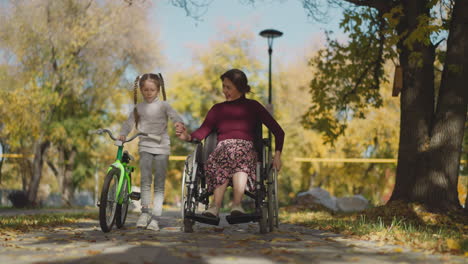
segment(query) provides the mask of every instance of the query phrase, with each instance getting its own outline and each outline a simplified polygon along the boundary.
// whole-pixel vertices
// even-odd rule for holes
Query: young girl
[[[161,74],[146,73],[137,77],[134,83],[134,101],[135,105],[134,109],[122,126],[119,139],[123,141],[133,128],[135,126],[137,130],[146,133],[159,135],[162,138],[160,142],[148,137],[140,137],[139,142],[140,163],[141,177],[141,201],[142,207],[141,214],[137,221],[137,227],[141,228],[145,228],[157,231],[159,228],[156,217],[161,215],[163,202],[165,181],[168,159],[170,152],[170,140],[167,131],[168,118],[170,118],[177,128],[181,128],[185,127],[180,116],[166,101],[160,100],[159,94],[162,87],[163,100],[165,98],[164,82]],[[152,173],[155,169],[154,186],[154,192],[153,209],[151,214],[149,208],[151,193]],[[138,92],[138,87],[143,95],[144,101],[137,104]]]

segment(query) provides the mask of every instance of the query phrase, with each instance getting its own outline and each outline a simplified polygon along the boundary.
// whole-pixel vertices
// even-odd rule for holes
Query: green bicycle
[[[132,192],[131,175],[135,168],[135,167],[128,164],[135,159],[125,150],[124,152],[124,144],[131,141],[140,136],[145,136],[150,138],[159,142],[161,138],[155,135],[140,132],[125,141],[121,141],[114,137],[109,129],[97,129],[99,130],[89,131],[89,134],[99,134],[107,133],[117,147],[117,154],[115,162],[109,166],[102,188],[100,199],[98,203],[99,211],[99,220],[101,228],[103,232],[110,232],[115,222],[117,228],[122,228],[124,225],[127,217],[129,202],[130,199],[135,200],[140,200],[140,193],[136,192]]]

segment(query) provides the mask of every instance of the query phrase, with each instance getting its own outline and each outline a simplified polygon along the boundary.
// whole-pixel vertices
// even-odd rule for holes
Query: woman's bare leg
[[[214,191],[214,203],[219,210],[220,208],[223,200],[224,194],[228,185],[228,181],[227,181],[222,185],[218,186]]]
[[[233,191],[234,195],[233,202],[233,207],[235,206],[239,206],[241,202],[243,195],[245,191],[247,182],[248,176],[245,172],[238,172],[233,175]]]

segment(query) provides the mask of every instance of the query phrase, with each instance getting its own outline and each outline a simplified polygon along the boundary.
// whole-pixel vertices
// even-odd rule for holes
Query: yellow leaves
[[[451,250],[457,251],[461,249],[461,247],[458,241],[448,238],[450,239],[446,239],[446,243],[448,248]]]
[[[271,240],[271,243],[276,243],[291,242],[296,242],[301,240],[297,238],[275,238]]]
[[[102,251],[96,250],[89,250],[85,252],[87,253],[85,254],[92,256],[100,254]]]
[[[395,248],[394,247],[393,252],[400,253],[404,252],[403,251],[403,249],[401,248]]]

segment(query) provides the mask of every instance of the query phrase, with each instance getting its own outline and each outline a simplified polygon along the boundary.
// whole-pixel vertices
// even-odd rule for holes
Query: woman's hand
[[[276,151],[274,156],[273,159],[273,168],[274,168],[279,172],[282,166],[281,156],[281,152],[280,151]]]
[[[190,141],[191,138],[186,129],[185,125],[179,122],[178,121],[175,125],[176,129],[176,136],[180,139],[184,141]]]

